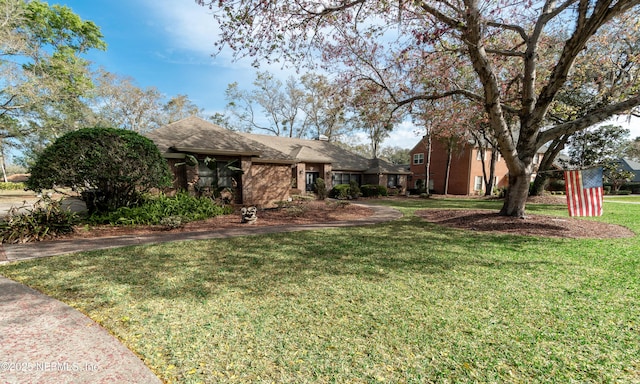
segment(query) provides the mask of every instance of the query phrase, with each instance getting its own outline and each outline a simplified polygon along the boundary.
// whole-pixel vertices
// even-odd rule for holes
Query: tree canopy
[[[56,187],[69,187],[81,193],[89,207],[102,211],[114,210],[119,207],[136,205],[142,194],[153,188],[169,186],[171,182],[171,175],[166,161],[152,141],[133,131],[110,128],[84,128],[65,134],[44,150],[30,170],[31,175],[27,182],[27,187],[37,192]]]
[[[535,153],[546,143],[604,121],[614,115],[632,112],[640,103],[639,57],[640,47],[640,0],[547,0],[525,4],[515,0],[393,1],[359,0],[332,2],[313,0],[287,2],[238,0],[234,1],[195,0],[200,4],[210,7],[221,29],[218,46],[231,48],[240,56],[252,56],[257,60],[281,60],[312,65],[321,58],[323,67],[340,73],[353,82],[370,82],[384,91],[383,101],[393,106],[395,113],[410,112],[413,106],[455,96],[466,103],[476,103],[486,116],[489,128],[509,168],[509,190],[501,214],[523,217]]]

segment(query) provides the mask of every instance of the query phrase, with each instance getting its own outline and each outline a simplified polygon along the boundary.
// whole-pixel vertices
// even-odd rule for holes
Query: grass
[[[640,378],[640,239],[579,240],[521,237],[460,231],[427,224],[410,214],[416,209],[446,206],[452,208],[499,208],[498,202],[449,200],[409,200],[392,202],[407,215],[401,220],[375,226],[124,248],[30,261],[1,266],[0,273],[69,303],[102,324],[134,351],[166,382],[364,382],[639,382]],[[600,220],[618,223],[640,232],[640,206],[605,203],[605,215]],[[566,216],[566,207],[528,205],[528,211]]]
[[[606,201],[615,202],[613,201],[622,202],[629,202],[640,203],[640,196],[638,195],[609,195],[605,196],[605,201]]]

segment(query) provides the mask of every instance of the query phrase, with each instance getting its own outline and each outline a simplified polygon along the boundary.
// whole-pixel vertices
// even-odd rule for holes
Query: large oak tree
[[[285,60],[298,63],[321,59],[325,66],[344,73],[346,78],[374,83],[386,92],[386,101],[398,107],[410,107],[415,101],[434,100],[450,96],[463,97],[482,106],[489,120],[489,128],[507,163],[510,173],[510,188],[500,214],[524,217],[526,199],[533,170],[532,161],[537,150],[553,139],[582,130],[617,114],[628,113],[640,104],[638,69],[640,0],[546,0],[537,2],[516,0],[452,0],[444,1],[368,0],[336,1],[302,0],[294,2],[235,0],[196,0],[198,4],[210,6],[221,29],[219,46],[232,48],[237,54],[253,56],[256,60]]]

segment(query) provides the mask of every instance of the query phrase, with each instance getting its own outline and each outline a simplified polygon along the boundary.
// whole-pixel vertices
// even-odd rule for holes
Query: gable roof
[[[361,156],[340,147],[330,142],[322,140],[312,140],[275,136],[245,133],[240,133],[240,135],[274,149],[282,152],[294,158],[298,161],[308,163],[331,163],[334,170],[349,171],[356,171],[365,172],[369,167],[369,160]]]
[[[193,116],[174,122],[150,132],[145,135],[155,143],[163,154],[178,153],[194,153],[210,155],[243,156],[259,157],[263,161],[268,161],[290,163],[295,163],[295,159],[249,139],[236,132],[229,130],[197,117]]]
[[[408,169],[409,165],[398,165],[392,164],[382,159],[377,158],[370,160],[370,168],[365,171],[365,173],[370,174],[412,174]]]
[[[359,172],[371,174],[409,174],[405,167],[393,165],[381,159],[368,159],[325,140],[312,140],[246,133],[234,132],[197,117],[190,117],[172,123],[150,132],[145,135],[156,144],[165,157],[181,156],[185,153],[193,153],[210,155],[241,156],[249,156],[253,158],[252,162],[293,164],[298,162],[332,164],[333,170]]]

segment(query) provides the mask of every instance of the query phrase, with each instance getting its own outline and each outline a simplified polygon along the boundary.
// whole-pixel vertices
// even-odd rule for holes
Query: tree
[[[96,76],[96,86],[95,97],[92,102],[99,117],[99,125],[104,126],[111,126],[129,130],[140,133],[148,132],[161,126],[164,120],[161,116],[163,116],[163,96],[157,88],[153,87],[141,88],[136,85],[133,78],[119,76],[101,69]]]
[[[330,141],[336,141],[342,134],[349,132],[347,121],[347,112],[345,106],[350,95],[349,89],[340,84],[338,81],[331,81],[325,76],[312,73],[307,73],[301,77],[301,82],[305,90],[305,102],[303,109],[307,118],[309,129],[315,128],[315,137],[325,136]]]
[[[627,146],[629,133],[628,129],[613,125],[605,125],[575,133],[569,138],[568,143],[569,146],[568,153],[569,158],[568,165],[575,168],[584,168],[596,166],[602,166],[605,164],[615,162],[618,158],[622,156]]]
[[[142,194],[152,189],[171,185],[171,174],[166,161],[152,141],[132,131],[110,128],[85,128],[65,134],[44,150],[30,170],[31,176],[27,182],[27,188],[38,192],[56,187],[68,187],[80,192],[90,210],[105,211],[113,210],[119,207],[136,205],[140,200]]]
[[[354,130],[362,130],[367,134],[371,150],[370,155],[365,157],[377,158],[379,154],[380,144],[389,136],[389,132],[393,129],[394,124],[398,124],[400,121],[398,116],[394,116],[392,109],[389,105],[380,101],[380,91],[378,88],[366,83],[361,83],[359,88],[355,89],[349,102],[353,115],[350,119],[350,123]]]
[[[408,107],[420,100],[437,100],[455,95],[481,105],[487,115],[489,126],[509,169],[509,189],[500,213],[504,215],[524,217],[534,156],[543,145],[564,135],[569,135],[606,120],[613,115],[629,112],[640,105],[638,66],[640,0],[546,0],[527,6],[516,0],[495,1],[465,0],[443,1],[388,1],[358,0],[328,3],[323,1],[272,2],[195,0],[211,8],[221,29],[219,47],[229,46],[238,56],[251,55],[258,61],[283,60],[299,63],[323,60],[324,65],[346,72],[353,81],[369,81],[387,92],[385,100],[399,108]],[[579,106],[569,101],[579,99],[587,96]],[[475,78],[474,82],[465,81],[471,72]]]
[[[568,140],[569,149],[568,151],[569,159],[567,165],[574,168],[586,168],[596,166],[603,166],[604,176],[607,182],[611,183],[614,191],[617,191],[623,183],[633,177],[633,173],[620,169],[618,159],[622,157],[628,145],[629,130],[615,125],[606,125],[575,133]]]
[[[636,138],[629,142],[624,155],[637,161],[640,161],[640,137],[636,137]]]
[[[242,129],[249,132],[255,129],[263,130],[278,136],[301,137],[305,135],[307,126],[302,109],[305,102],[305,94],[294,77],[289,77],[284,84],[268,72],[258,72],[253,83],[254,89],[250,91],[241,90],[237,82],[229,84],[225,94],[228,101],[227,108],[239,122]],[[257,112],[258,107],[262,110],[262,114]]]
[[[160,122],[158,124],[162,126],[191,116],[201,116],[204,110],[191,101],[187,95],[178,95],[171,98],[162,108],[163,114]]]
[[[67,7],[59,5],[49,5],[42,1],[4,0],[0,2],[0,115],[0,152],[4,152],[5,140],[20,138],[30,134],[37,135],[37,142],[58,136],[67,131],[83,118],[82,98],[93,87],[88,69],[89,63],[80,56],[92,49],[104,50],[106,46],[99,28],[92,21],[84,21]]]
[[[405,165],[410,163],[410,149],[404,148],[397,146],[389,146],[383,147],[380,151],[380,157],[384,158],[393,164],[398,165]]]

